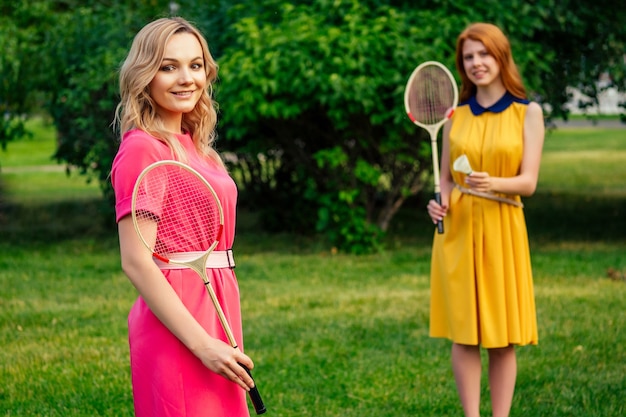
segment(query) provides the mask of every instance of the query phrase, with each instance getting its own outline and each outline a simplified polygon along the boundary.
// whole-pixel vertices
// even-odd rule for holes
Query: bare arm
[[[218,339],[211,337],[189,312],[173,289],[164,277],[160,270],[152,260],[150,253],[140,240],[135,231],[131,216],[126,216],[118,223],[122,269],[150,308],[163,324],[211,370],[237,383],[243,388],[247,390],[254,387],[254,383],[245,370],[236,363],[241,362],[251,370],[254,365],[250,358],[238,350]],[[153,239],[156,235],[156,223],[155,228]]]
[[[544,121],[541,107],[537,103],[533,102],[529,104],[524,122],[523,137],[524,143],[523,156],[519,174],[513,177],[493,177],[485,172],[475,172],[467,177],[466,184],[474,190],[482,192],[495,192],[515,195],[530,196],[535,192],[538,179],[540,165],[545,133]]]

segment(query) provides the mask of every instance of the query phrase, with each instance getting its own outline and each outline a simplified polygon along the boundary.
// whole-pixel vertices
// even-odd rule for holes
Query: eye
[[[170,64],[169,65],[165,65],[160,68],[160,71],[166,72],[170,72],[174,70],[175,68],[175,66]]]
[[[204,63],[193,63],[191,66],[192,69],[195,70],[200,70],[204,67],[203,64]]]

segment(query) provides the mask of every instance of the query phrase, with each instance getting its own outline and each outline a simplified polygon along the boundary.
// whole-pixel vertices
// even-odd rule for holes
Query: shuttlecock
[[[464,154],[463,154],[456,159],[453,164],[453,168],[455,171],[470,175],[473,171],[466,155]]]

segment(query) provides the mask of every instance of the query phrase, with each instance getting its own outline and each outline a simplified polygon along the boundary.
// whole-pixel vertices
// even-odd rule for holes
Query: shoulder
[[[532,101],[528,103],[528,107],[527,112],[530,113],[535,114],[539,114],[543,115],[543,111],[541,107],[537,102]]]
[[[465,117],[469,114],[470,115],[472,115],[472,111],[470,103],[466,101],[466,102],[459,103],[457,107],[456,107],[452,116],[452,120],[456,117]]]
[[[114,159],[112,166],[112,177],[121,172],[126,174],[133,173],[137,174],[144,168],[154,162],[166,159],[174,159],[172,152],[167,144],[145,132],[141,130],[136,129],[128,131],[124,134],[119,148]]]
[[[117,155],[119,157],[125,156],[127,154],[135,158],[150,157],[158,159],[172,159],[172,154],[170,148],[165,142],[155,137],[144,131],[138,129],[134,129],[124,133]]]
[[[527,106],[526,115],[525,119],[532,122],[541,121],[543,124],[543,110],[541,106],[536,102],[529,102]]]
[[[537,102],[530,102],[528,105],[524,120],[524,139],[527,144],[536,144],[536,149],[540,150],[544,141],[545,131],[545,120],[544,120],[542,107]]]
[[[164,142],[157,138],[142,130],[138,129],[135,129],[128,131],[123,135],[120,147],[125,146],[141,146],[156,147],[167,146]]]

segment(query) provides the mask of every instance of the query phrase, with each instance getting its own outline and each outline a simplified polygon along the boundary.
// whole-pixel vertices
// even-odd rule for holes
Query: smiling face
[[[466,39],[463,44],[462,53],[463,67],[466,74],[470,81],[478,87],[487,87],[495,83],[501,83],[500,72],[500,68],[495,58],[490,54],[485,46],[482,42],[470,39]]]
[[[205,90],[207,77],[205,72],[202,47],[197,38],[192,33],[180,33],[172,36],[165,47],[164,56],[159,69],[149,85],[150,95],[156,104],[156,112],[162,119],[167,130],[177,133],[181,131],[182,115],[193,110]]]

